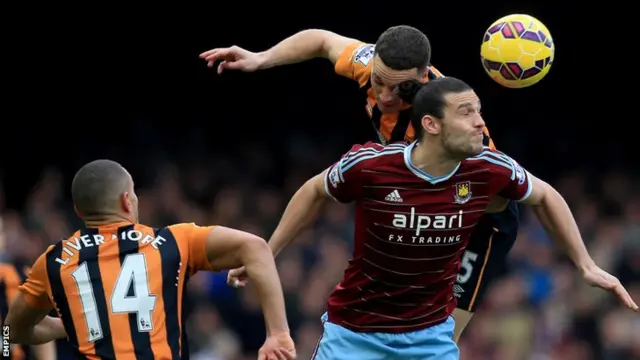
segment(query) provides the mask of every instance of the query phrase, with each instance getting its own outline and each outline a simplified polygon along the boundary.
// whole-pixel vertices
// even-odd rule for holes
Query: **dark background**
[[[372,2],[350,2],[338,12],[330,3],[302,3],[289,7],[270,3],[242,6],[213,3],[208,7],[178,5],[142,8],[102,9],[71,8],[38,9],[37,14],[6,14],[20,20],[9,35],[9,51],[5,56],[5,98],[7,114],[1,154],[6,186],[11,187],[9,203],[16,206],[43,165],[56,164],[70,171],[89,159],[108,156],[125,162],[138,153],[199,142],[202,156],[210,156],[258,141],[287,151],[284,138],[297,131],[323,138],[336,137],[335,149],[346,149],[349,143],[366,141],[372,135],[353,83],[333,75],[327,61],[319,60],[253,74],[228,73],[218,77],[197,58],[199,53],[210,48],[235,44],[254,50],[263,50],[285,37],[305,28],[320,27],[372,43],[390,25],[409,24],[422,29],[432,40],[433,62],[444,74],[461,78],[473,85],[483,100],[485,118],[498,146],[542,177],[584,166],[595,172],[611,167],[638,167],[634,125],[635,103],[623,104],[626,116],[613,115],[626,92],[606,84],[617,68],[605,67],[595,48],[598,36],[608,35],[590,27],[596,15],[600,26],[606,18],[602,7],[562,7],[548,0],[508,6],[492,2],[436,4],[425,2]],[[556,44],[556,58],[549,75],[539,84],[529,89],[513,90],[501,88],[486,76],[479,63],[479,48],[484,30],[498,17],[515,12],[534,14],[550,28]],[[162,142],[141,139],[141,133],[155,133],[162,137]]]

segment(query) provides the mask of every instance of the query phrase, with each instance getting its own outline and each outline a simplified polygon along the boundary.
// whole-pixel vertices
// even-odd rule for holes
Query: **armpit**
[[[508,204],[509,200],[506,199],[498,196],[496,196],[489,205],[485,211],[485,213],[497,213],[501,212],[505,210]]]

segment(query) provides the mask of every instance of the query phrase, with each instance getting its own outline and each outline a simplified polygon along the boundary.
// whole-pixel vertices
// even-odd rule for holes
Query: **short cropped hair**
[[[121,194],[128,190],[129,180],[128,172],[117,162],[109,160],[95,160],[85,165],[76,173],[72,182],[72,198],[76,209],[82,217],[91,216],[98,216],[117,211],[117,208]]]
[[[444,96],[452,93],[456,94],[473,90],[468,84],[461,80],[453,77],[442,77],[431,80],[426,83],[422,83],[417,80],[408,80],[403,82],[398,85],[398,95],[407,103],[412,105],[412,113],[411,122],[418,140],[423,136],[422,119],[426,114],[443,120],[444,117],[444,111],[447,104]]]
[[[409,70],[417,68],[419,72],[424,71],[431,61],[431,48],[429,40],[426,35],[419,30],[413,27],[405,25],[401,25],[392,27],[383,32],[376,43],[375,52],[380,58],[386,66],[394,70]]]

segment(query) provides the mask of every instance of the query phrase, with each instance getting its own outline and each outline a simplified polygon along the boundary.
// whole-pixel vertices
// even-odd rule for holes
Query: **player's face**
[[[479,154],[483,149],[483,129],[485,125],[484,121],[480,113],[480,100],[473,90],[460,93],[452,93],[445,96],[447,102],[447,106],[445,110],[445,117],[442,122],[442,138],[443,145],[447,151],[462,159]]]
[[[391,113],[399,111],[404,104],[402,100],[398,96],[395,91],[397,84],[407,80],[416,79],[421,80],[426,71],[419,71],[415,68],[410,70],[394,70],[386,66],[377,54],[374,59],[371,76],[371,83],[378,107],[382,113]]]

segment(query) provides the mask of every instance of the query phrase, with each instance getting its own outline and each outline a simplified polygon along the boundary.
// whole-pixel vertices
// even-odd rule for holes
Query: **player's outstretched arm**
[[[263,312],[268,336],[264,344],[260,350],[258,359],[295,359],[296,355],[295,346],[290,336],[286,315],[284,297],[281,284],[271,250],[264,239],[246,232],[220,226],[216,226],[207,234],[206,251],[210,268],[216,270],[220,270],[243,266],[255,285]]]
[[[549,234],[564,247],[568,255],[580,271],[586,281],[591,285],[599,287],[612,292],[628,307],[634,311],[638,311],[638,307],[627,291],[621,284],[618,279],[599,268],[589,254],[581,237],[579,229],[568,205],[562,196],[551,186],[545,182],[533,176],[528,174],[532,187],[530,195],[522,203],[532,205],[534,212]]]
[[[325,189],[324,181],[326,174],[326,169],[325,171],[308,180],[295,194],[290,201],[276,229],[270,238],[269,245],[275,257],[292,241],[296,238],[316,220],[322,210],[331,200]]]
[[[289,331],[286,315],[283,292],[271,250],[264,239],[246,232],[216,225],[210,232],[207,239],[206,249],[210,265],[214,270],[224,270],[244,266],[248,275],[256,286],[264,314],[268,334],[275,334]]]
[[[327,171],[324,172],[307,181],[294,195],[287,206],[276,229],[272,235],[268,244],[275,257],[291,242],[296,238],[316,220],[324,206],[329,202],[331,198],[327,193],[324,186],[324,181]],[[244,287],[247,282],[247,273],[245,267],[231,270],[228,275],[227,281],[230,286],[237,287]]]
[[[301,62],[314,58],[321,57],[331,60],[334,64],[347,46],[358,41],[326,30],[314,29],[309,29],[297,33],[287,38],[268,50],[256,53],[237,46],[211,49],[199,55],[207,63],[208,67],[213,67],[217,61],[223,61],[218,65],[217,72],[222,73],[225,69],[238,70],[248,72]]]
[[[45,344],[54,340],[66,338],[66,334],[61,319],[47,316],[51,309],[45,309],[35,308],[29,305],[25,300],[25,295],[20,293],[11,305],[5,323],[9,327],[10,335],[10,342],[15,343],[29,345],[38,345]]]
[[[365,160],[370,159],[372,154],[378,153],[384,149],[382,145],[371,143],[363,145],[354,145],[341,159],[326,170],[307,181],[294,195],[287,206],[276,229],[272,235],[269,244],[273,252],[274,257],[286,246],[298,236],[315,221],[326,204],[330,201],[335,200],[345,204],[356,201],[361,197],[366,179],[363,170]],[[244,268],[230,270],[227,280],[228,284],[235,287],[242,287],[246,285],[246,273]]]

